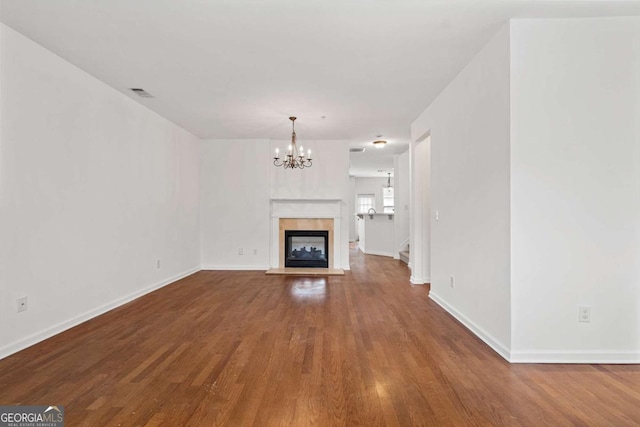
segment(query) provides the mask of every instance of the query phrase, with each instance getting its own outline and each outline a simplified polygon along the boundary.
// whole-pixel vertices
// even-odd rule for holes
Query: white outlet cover
[[[586,306],[582,306],[580,307],[579,308],[579,314],[578,321],[586,323],[590,322],[590,311],[591,307]]]
[[[27,297],[21,297],[16,300],[17,302],[17,311],[20,312],[26,311],[28,307],[27,303],[28,303]]]

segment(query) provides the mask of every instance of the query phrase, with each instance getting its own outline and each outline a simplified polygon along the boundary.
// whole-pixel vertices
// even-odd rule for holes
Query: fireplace
[[[285,230],[284,261],[285,267],[312,268],[329,268],[329,232],[326,230]]]
[[[334,224],[335,218],[297,217],[293,215],[285,217],[282,212],[276,212],[273,218],[273,229],[274,233],[272,242],[273,244],[271,255],[272,255],[272,268],[287,270],[285,263],[287,256],[287,251],[285,247],[285,242],[290,239],[285,237],[285,231],[295,231],[312,232],[320,231],[328,233],[327,243],[328,247],[326,253],[328,267],[323,268],[329,270],[336,268],[336,264],[340,259],[340,254],[336,252],[336,247],[334,243],[336,236]],[[313,247],[318,248],[321,246],[314,241]],[[307,244],[307,250],[311,247]],[[298,270],[299,273],[305,270]],[[321,268],[316,269],[319,272]]]

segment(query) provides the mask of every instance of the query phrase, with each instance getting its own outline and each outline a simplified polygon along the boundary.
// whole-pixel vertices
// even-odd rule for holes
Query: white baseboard
[[[59,323],[48,328],[7,345],[0,348],[0,359],[4,358],[78,325],[100,315],[129,302],[163,287],[199,271],[201,271],[199,266],[155,283],[149,286],[91,310],[73,318]]]
[[[267,265],[203,265],[201,270],[219,270],[250,271],[254,271],[259,270],[266,271],[270,269],[271,267]]]
[[[223,270],[232,271],[267,271],[272,267],[265,265],[203,265],[201,269],[209,271],[225,271]],[[342,267],[343,270],[350,270],[350,267]]]
[[[408,237],[402,241],[398,247],[398,252],[403,251],[410,245],[410,236]]]
[[[392,254],[394,253],[379,251],[373,251],[369,250],[365,252],[365,254],[370,255],[374,255],[391,257],[395,256]]]
[[[555,350],[546,351],[528,350],[523,351],[511,351],[510,363],[539,363],[562,364],[640,364],[640,351],[592,350],[563,350],[559,351]]]
[[[411,277],[410,275],[410,283],[417,285],[423,285],[431,282],[429,277],[425,278],[417,277],[412,275]]]
[[[510,349],[482,328],[469,319],[450,305],[431,290],[429,294],[429,297],[455,318],[459,321],[479,338],[506,360],[511,361]]]
[[[560,364],[640,364],[640,351],[626,350],[511,350],[472,321],[459,312],[431,290],[429,297],[448,312],[501,356],[511,363],[537,363]]]

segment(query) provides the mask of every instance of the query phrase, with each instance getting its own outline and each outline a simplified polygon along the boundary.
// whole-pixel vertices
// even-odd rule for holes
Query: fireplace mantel
[[[271,212],[272,218],[340,218],[342,214],[342,201],[339,199],[271,199]]]
[[[292,203],[305,202],[339,202],[343,201],[341,199],[331,198],[270,198],[271,201]]]

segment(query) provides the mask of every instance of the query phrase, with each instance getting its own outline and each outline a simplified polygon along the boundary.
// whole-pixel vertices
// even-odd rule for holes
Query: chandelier
[[[306,157],[302,146],[298,148],[296,144],[295,121],[297,117],[288,117],[292,122],[292,128],[291,145],[289,145],[287,153],[281,161],[279,151],[276,147],[274,160],[273,164],[278,167],[282,166],[286,169],[292,169],[297,168],[304,169],[312,166],[311,151],[309,148]]]

